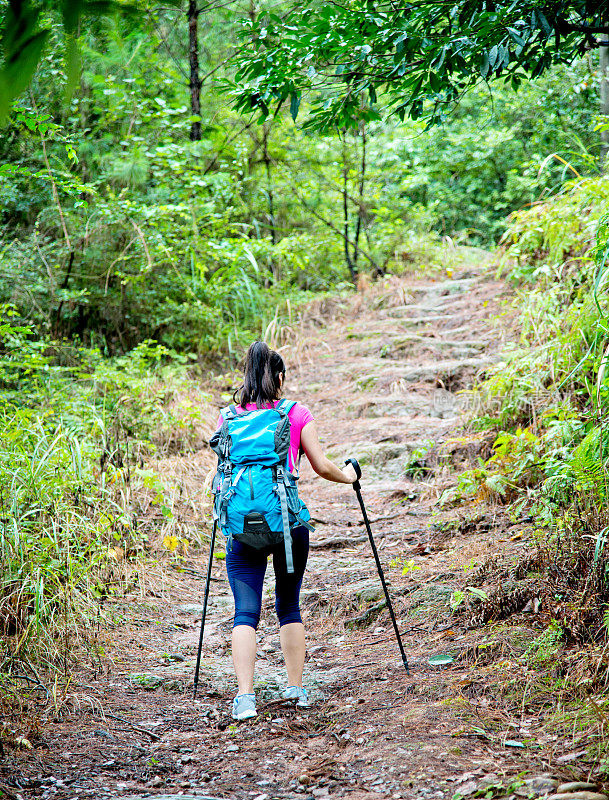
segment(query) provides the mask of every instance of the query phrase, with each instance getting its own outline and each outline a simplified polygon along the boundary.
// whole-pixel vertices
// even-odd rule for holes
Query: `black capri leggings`
[[[267,565],[268,556],[272,553],[275,576],[275,606],[281,627],[287,623],[302,622],[299,604],[299,597],[309,549],[309,531],[304,525],[292,529],[294,574],[288,573],[286,568],[285,549],[283,541],[275,545],[261,549],[256,549],[232,539],[232,547],[226,546],[226,565],[228,578],[235,602],[235,612],[233,626],[244,625],[257,628],[261,612],[263,583]]]

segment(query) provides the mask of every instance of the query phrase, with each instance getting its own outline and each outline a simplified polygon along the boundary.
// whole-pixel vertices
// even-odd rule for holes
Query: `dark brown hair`
[[[282,357],[276,352],[270,349],[267,344],[261,341],[255,341],[250,346],[246,356],[244,370],[244,382],[242,387],[235,392],[234,400],[244,407],[249,403],[254,403],[260,408],[279,399],[281,390],[280,375],[285,376],[285,364]],[[237,402],[237,393],[240,397]]]

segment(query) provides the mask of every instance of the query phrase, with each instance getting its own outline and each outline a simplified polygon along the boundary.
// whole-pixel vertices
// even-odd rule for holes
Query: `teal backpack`
[[[218,468],[211,487],[214,497],[214,518],[227,539],[227,545],[232,546],[232,538],[258,549],[284,541],[287,572],[294,573],[293,565],[291,529],[298,525],[305,525],[310,531],[315,529],[309,524],[310,514],[298,495],[297,478],[288,470],[288,458],[290,442],[290,422],[288,414],[295,403],[281,400],[275,408],[259,409],[238,412],[234,404],[222,410],[223,424],[210,440],[210,446],[218,456]]]

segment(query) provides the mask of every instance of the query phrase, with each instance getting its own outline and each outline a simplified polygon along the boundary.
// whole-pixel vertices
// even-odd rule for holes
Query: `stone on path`
[[[151,800],[149,799],[154,796],[154,800],[224,800],[222,798],[199,794],[195,795],[176,794],[152,794],[149,793],[145,795],[130,795],[118,796],[116,800]]]
[[[201,614],[203,611],[203,605],[195,603],[185,603],[187,604],[182,604],[178,606],[179,610],[186,614]]]
[[[598,790],[598,784],[587,782],[576,782],[567,782],[559,785],[557,789],[557,793],[569,793],[581,791],[590,791],[594,792]]]
[[[578,791],[574,792],[566,792],[549,795],[548,800],[608,800],[607,795],[589,791]]]
[[[537,797],[550,794],[557,791],[559,786],[559,780],[541,776],[537,776],[525,780],[524,785],[515,790],[515,794],[519,796],[528,797],[533,793]]]

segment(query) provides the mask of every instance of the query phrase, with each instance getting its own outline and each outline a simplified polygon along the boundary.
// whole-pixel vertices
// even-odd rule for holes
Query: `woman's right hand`
[[[358,479],[356,472],[352,464],[348,463],[342,470],[344,476],[345,476],[346,480],[345,482],[352,484],[356,482]]]

